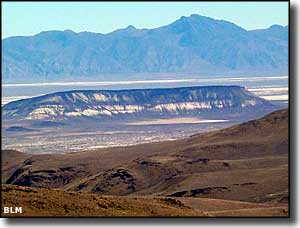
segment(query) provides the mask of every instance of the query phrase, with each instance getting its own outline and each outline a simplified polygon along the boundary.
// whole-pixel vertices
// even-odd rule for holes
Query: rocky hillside
[[[58,188],[71,191],[104,195],[135,196],[163,196],[184,198],[188,197],[197,198],[209,198],[231,200],[286,206],[289,200],[288,189],[288,156],[289,150],[288,127],[288,110],[281,110],[272,113],[262,118],[217,131],[197,135],[181,140],[153,143],[124,147],[105,148],[68,154],[47,154],[33,155],[10,150],[2,151],[2,183],[9,184],[35,187]]]
[[[225,75],[288,75],[288,27],[274,25],[267,29],[248,31],[232,23],[222,20],[218,20],[194,14],[188,17],[183,17],[168,25],[153,29],[137,29],[132,26],[106,34],[86,32],[76,33],[70,30],[60,31],[45,31],[33,36],[21,37],[22,36],[6,38],[2,42],[2,79],[4,83],[11,82],[29,82],[79,80],[129,80],[135,78],[161,78],[172,75],[172,77],[192,76]]]
[[[196,217],[253,216],[277,216],[284,217],[288,215],[288,211],[285,207],[279,206],[260,204],[224,200],[204,199],[195,199],[189,198],[183,199],[167,197],[132,197],[102,196],[98,195],[72,192],[68,192],[56,189],[51,189],[27,187],[12,185],[2,185],[2,205],[10,207],[22,207],[22,214],[9,214],[1,213],[5,217],[15,217],[32,216],[37,217],[41,216],[54,217],[67,217],[71,216],[76,217],[145,217],[177,217],[181,216]]]
[[[5,105],[2,110],[2,114],[4,118],[27,119],[35,120],[52,119],[64,119],[80,117],[93,117],[110,118],[126,117],[130,118],[141,117],[145,118],[150,117],[164,117],[190,115],[194,116],[203,113],[222,112],[222,115],[227,112],[240,113],[246,110],[254,116],[256,112],[273,107],[269,102],[251,93],[242,87],[236,86],[205,86],[203,87],[190,87],[163,89],[149,89],[109,91],[108,90],[90,91],[71,91],[55,93],[33,98],[15,101]]]

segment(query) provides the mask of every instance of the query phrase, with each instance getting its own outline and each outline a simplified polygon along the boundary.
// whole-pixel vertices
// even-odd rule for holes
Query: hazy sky
[[[123,28],[132,25],[138,28],[153,28],[168,24],[178,19],[182,16],[188,16],[192,14],[198,14],[218,19],[228,20],[248,30],[259,28],[266,28],[273,24],[288,25],[288,2],[2,2],[2,38],[19,35],[33,35],[42,31],[53,30],[61,30],[70,29],[76,32],[86,31],[102,33],[108,33],[119,28]]]

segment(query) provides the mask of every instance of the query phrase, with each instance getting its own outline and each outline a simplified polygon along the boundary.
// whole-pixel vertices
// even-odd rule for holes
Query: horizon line
[[[274,26],[288,27],[290,25],[286,25],[276,24],[276,23],[264,28],[260,28],[250,29],[248,30],[241,26],[237,24],[227,20],[220,19],[216,19],[212,17],[202,15],[192,13],[194,14],[190,14],[190,16],[182,16],[176,20],[170,23],[156,27],[152,28],[138,28],[135,26],[131,24],[127,25],[128,26],[118,28],[110,32],[104,33],[92,31],[77,31],[79,32],[67,28],[63,30],[59,30],[54,29],[48,30],[43,30],[37,33],[30,35],[17,35],[5,37],[1,37],[1,41],[9,38],[20,37],[32,37],[40,34],[46,32],[72,32],[76,34],[85,33],[90,33],[102,35],[107,35],[115,32],[120,30],[124,30],[130,28],[137,30],[152,30],[164,27],[172,24],[182,19],[183,18],[190,18],[195,15],[200,17],[207,18],[211,19],[215,21],[221,21],[228,22],[243,29],[248,32],[252,31],[268,29]]]

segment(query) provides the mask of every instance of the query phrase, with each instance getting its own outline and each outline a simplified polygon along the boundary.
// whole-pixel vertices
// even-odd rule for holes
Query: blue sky
[[[61,30],[70,29],[76,32],[86,31],[102,33],[108,33],[117,29],[126,27],[132,25],[138,28],[154,28],[171,23],[183,16],[188,16],[192,14],[198,14],[211,17],[217,19],[223,19],[234,23],[248,30],[260,28],[266,28],[273,24],[288,25],[288,2],[2,2],[2,38],[20,35],[33,35],[42,31],[53,30]]]

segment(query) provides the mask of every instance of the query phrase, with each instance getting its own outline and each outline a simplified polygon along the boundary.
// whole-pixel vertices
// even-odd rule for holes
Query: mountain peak
[[[210,17],[205,16],[197,14],[192,14],[189,16],[181,16],[179,20],[184,19],[182,20],[189,19],[208,19],[214,21],[216,20]]]
[[[285,27],[281,25],[275,24],[273,25],[272,25],[268,28],[269,30],[278,31],[283,30],[287,28],[285,25]]]
[[[128,25],[126,28],[126,30],[136,30],[136,28],[132,25]]]
[[[62,32],[74,34],[76,33],[74,31],[70,29],[67,29]]]
[[[129,74],[145,74],[147,78],[159,77],[152,73],[170,73],[175,76],[184,73],[209,76],[216,75],[250,74],[257,75],[263,72],[269,75],[279,75],[286,74],[287,68],[288,28],[280,29],[280,26],[273,26],[274,30],[248,31],[228,21],[214,19],[196,14],[188,15],[184,16],[174,22],[164,26],[152,29],[138,29],[131,25],[106,34],[82,32],[77,34],[70,30],[58,31],[47,31],[28,37],[6,38],[2,44],[2,74],[6,83],[26,82],[30,80],[31,82],[50,81],[62,81],[70,77],[75,80],[83,77],[89,80],[92,76],[96,80],[103,80],[108,73],[112,80],[119,80],[123,74],[123,80],[131,79]],[[250,43],[254,48],[249,48]]]
[[[210,20],[211,21],[215,21],[215,19],[208,17],[196,14],[192,14],[189,16],[181,16],[176,22],[175,20],[175,24],[177,22],[185,22],[200,21]]]
[[[210,17],[205,16],[197,14],[191,14],[189,18],[197,19],[208,20],[215,21],[217,20]]]
[[[129,34],[141,31],[139,30],[132,25],[129,25],[125,28],[118,29],[108,34],[124,34],[128,35],[129,32]]]
[[[233,23],[223,20],[219,20],[205,16],[200,15],[196,14],[192,14],[189,16],[183,16],[179,19],[170,25],[172,31],[178,34],[188,33],[189,37],[185,39],[189,40],[196,40],[195,37],[200,38],[195,42],[200,44],[199,40],[203,40],[208,39],[215,37],[219,37],[223,36],[233,37],[231,36],[237,37],[244,36],[247,31],[241,27]]]

